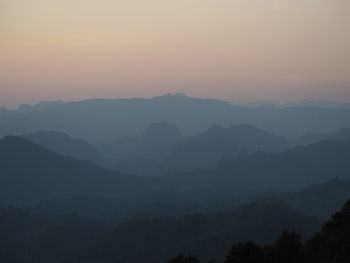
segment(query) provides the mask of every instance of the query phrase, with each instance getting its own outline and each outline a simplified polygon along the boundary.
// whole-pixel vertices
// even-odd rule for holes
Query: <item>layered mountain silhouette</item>
[[[343,128],[335,132],[329,133],[308,133],[298,139],[297,144],[304,145],[305,145],[322,141],[323,140],[345,140],[350,139],[350,128]]]
[[[221,259],[232,243],[249,239],[259,242],[269,242],[277,237],[282,230],[286,228],[297,231],[308,236],[318,230],[320,225],[319,221],[304,215],[281,203],[270,200],[256,202],[230,210],[214,214],[194,214],[181,217],[164,217],[151,220],[137,219],[128,220],[116,225],[88,219],[75,214],[57,215],[40,214],[25,210],[13,208],[0,208],[0,245],[0,262],[7,262],[36,263],[57,262],[67,263],[78,262],[126,262],[163,262],[180,252],[193,252],[205,259],[216,257]]]
[[[313,100],[303,100],[299,101],[295,101],[284,103],[279,103],[275,101],[257,101],[249,102],[242,105],[256,108],[260,107],[269,106],[273,106],[281,108],[290,107],[317,107],[338,108],[344,108],[342,109],[350,108],[350,103],[342,102],[327,100],[321,100],[317,101]]]
[[[140,135],[143,129],[150,123],[165,121],[177,125],[187,137],[199,133],[214,123],[227,127],[245,123],[253,125],[278,135],[296,138],[308,132],[325,132],[350,126],[350,109],[338,109],[315,107],[296,107],[286,108],[266,107],[255,109],[233,105],[227,102],[213,99],[205,99],[193,98],[182,95],[166,95],[149,99],[138,98],[132,99],[94,99],[76,102],[52,103],[49,107],[41,105],[34,106],[27,110],[20,110],[8,111],[0,116],[0,125],[1,129],[0,136],[5,136],[11,134],[25,134],[40,130],[58,130],[78,138],[82,138],[90,142],[110,141],[127,136]]]
[[[83,246],[88,246],[97,239],[101,232],[107,230],[103,223],[93,221],[87,218],[74,214],[57,215],[39,214],[27,210],[11,207],[6,208],[0,208],[0,245],[0,262],[30,263],[61,262],[67,262],[70,253],[74,250],[78,250]]]
[[[288,149],[288,143],[284,138],[270,134],[258,128],[248,124],[241,124],[226,129],[220,126],[215,125],[210,128],[202,133],[192,138],[193,141],[202,140],[209,137],[214,136],[220,136],[231,142],[233,144],[241,151],[245,151],[249,153],[258,151],[271,152],[281,152]]]
[[[0,253],[0,261],[5,262],[37,263],[52,262],[74,263],[95,262],[105,263],[114,262],[166,262],[167,258],[171,258],[180,253],[192,254],[200,257],[203,263],[215,257],[220,263],[233,245],[242,247],[245,241],[256,242],[256,246],[261,246],[261,253],[259,258],[275,258],[276,254],[288,259],[282,262],[296,262],[288,260],[296,257],[300,258],[300,262],[330,262],[341,263],[349,261],[350,202],[346,202],[340,211],[334,214],[321,230],[309,238],[314,233],[320,228],[320,222],[276,201],[266,199],[241,206],[235,209],[213,214],[195,214],[178,217],[157,218],[152,220],[135,219],[129,220],[115,226],[87,219],[76,214],[56,215],[38,214],[15,208],[0,208]],[[242,253],[240,258],[249,258],[257,250],[250,250],[250,254]],[[300,236],[290,231],[296,231],[306,238],[306,242],[301,242]],[[267,262],[281,262],[280,260],[271,261]],[[277,240],[270,245],[265,244]]]
[[[83,139],[74,139],[65,133],[53,131],[40,131],[22,136],[24,138],[31,141],[44,147],[52,150],[62,155],[69,156],[73,157],[77,159],[84,160],[97,161],[100,157],[98,151]]]
[[[348,200],[339,212],[333,215],[329,221],[323,226],[320,232],[316,234],[313,238],[307,241],[305,245],[309,252],[310,262],[334,262],[336,263],[349,262],[350,258],[349,248],[350,242],[349,235],[350,237],[350,200]]]
[[[329,180],[335,177],[344,178],[349,178],[350,166],[349,158],[350,154],[350,140],[344,141],[325,141],[307,146],[299,146],[279,154],[272,154],[260,152],[253,154],[241,154],[235,157],[228,157],[223,159],[218,165],[215,170],[216,175],[222,174],[227,178],[229,175],[241,184],[260,187],[264,185],[274,185],[282,188],[287,187],[307,185]]]
[[[230,184],[259,189],[293,189],[328,180],[335,177],[344,178],[349,178],[350,170],[350,140],[344,141],[326,141],[293,149],[282,153],[268,153],[242,154],[225,158],[212,168],[197,170],[190,172],[176,172],[166,173],[159,177],[148,178],[129,175],[122,175],[117,172],[110,171],[86,161],[82,161],[69,157],[63,156],[19,137],[10,136],[0,141],[0,157],[1,181],[0,202],[5,203],[37,202],[41,200],[53,198],[62,198],[83,195],[104,195],[117,196],[124,193],[133,193],[139,191],[153,191],[186,190]]]
[[[116,172],[107,170],[97,166],[87,161],[82,161],[69,157],[65,157],[25,139],[13,136],[8,136],[0,141],[0,203],[11,204],[26,204],[35,203],[42,200],[84,195],[99,195],[116,196],[136,188],[138,183],[136,181],[132,189],[129,184],[134,180],[132,176],[126,177]]]
[[[322,262],[345,263],[350,261],[350,256],[349,249],[350,241],[349,237],[350,231],[350,201],[348,201],[338,213],[334,214],[328,222],[322,227],[321,231],[317,233],[310,239],[303,242],[302,237],[296,232],[285,230],[281,233],[280,237],[270,244],[261,245],[251,241],[239,242],[233,245],[225,256],[224,263],[234,263],[238,262],[247,263],[251,262],[288,263],[296,263],[309,262],[313,263]],[[185,255],[181,253],[167,261],[168,263],[187,262],[200,263],[199,258],[192,255]],[[207,262],[215,262],[215,260],[211,260]]]
[[[242,151],[249,153],[260,151],[269,152],[281,152],[289,147],[288,142],[281,137],[273,135],[251,125],[245,124],[231,127],[226,129],[218,125],[214,125],[210,128],[192,137],[184,137],[176,126],[163,121],[159,123],[154,123],[147,127],[142,137],[126,137],[114,142],[99,144],[98,149],[105,158],[120,160],[114,162],[114,167],[119,170],[143,174],[159,174],[165,171],[177,170],[182,171],[211,167],[225,156],[235,155]]]
[[[35,111],[46,110],[60,105],[64,103],[63,101],[41,101],[35,105],[23,104],[18,107],[17,111],[22,113]]]
[[[270,152],[281,152],[288,149],[288,142],[282,138],[268,133],[251,125],[245,124],[231,127],[226,129],[220,126],[215,125],[201,133],[185,140],[176,146],[169,157],[165,161],[168,166],[176,170],[189,170],[199,168],[210,167],[212,166],[221,159],[226,156],[231,156],[243,151],[244,152],[251,153],[259,151]]]
[[[174,145],[183,140],[182,134],[176,126],[163,121],[164,122],[152,123],[146,128],[142,137],[126,137],[113,142],[103,143],[98,145],[98,148],[102,155],[108,158],[112,158],[127,161],[141,159],[145,158],[150,159],[160,159],[169,154]]]
[[[188,215],[180,218],[172,217],[149,220],[135,220],[123,223],[103,237],[100,241],[76,255],[71,262],[131,262],[135,263],[142,262],[166,262],[167,258],[171,257],[180,253],[199,255],[204,262],[212,258],[222,259],[223,255],[229,250],[230,245],[240,241],[253,240],[259,243],[270,242],[276,238],[282,230],[288,229],[300,232],[305,236],[309,236],[318,230],[320,224],[317,220],[306,216],[280,203],[266,200],[243,206],[233,211],[227,211],[215,214],[204,215],[200,214]]]
[[[350,187],[350,179],[345,179],[341,180],[341,179],[336,178],[321,184],[310,186],[292,193],[285,193],[277,197],[284,202],[297,209],[301,211],[305,214],[311,216],[322,219],[326,219],[328,218],[337,211],[341,209],[342,205],[349,199]]]

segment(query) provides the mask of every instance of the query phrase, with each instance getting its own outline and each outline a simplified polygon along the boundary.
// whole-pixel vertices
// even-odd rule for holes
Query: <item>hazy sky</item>
[[[257,100],[274,100],[285,101],[303,99],[319,99],[350,100],[350,0],[344,0],[0,0],[0,106],[14,107],[22,103],[33,103],[43,100],[74,100],[92,97],[149,97],[170,92],[182,92],[193,96],[222,98],[239,102]]]

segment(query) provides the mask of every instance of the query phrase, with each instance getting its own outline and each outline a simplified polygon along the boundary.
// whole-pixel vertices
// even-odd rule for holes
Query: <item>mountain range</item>
[[[87,161],[82,161],[66,156],[61,155],[25,139],[14,136],[10,136],[0,140],[0,168],[2,172],[0,176],[1,187],[0,196],[0,203],[34,203],[46,199],[88,195],[96,195],[120,197],[126,194],[129,195],[139,192],[186,190],[231,184],[254,189],[294,189],[334,178],[349,178],[350,170],[350,140],[342,141],[325,141],[307,146],[299,146],[281,153],[269,153],[259,152],[251,154],[246,153],[224,158],[213,167],[185,172],[168,172],[160,176],[149,177],[130,175],[123,175],[115,171],[109,170]]]
[[[166,95],[149,99],[140,98],[130,99],[95,99],[73,102],[49,102],[30,107],[30,111],[21,109],[9,111],[3,111],[0,115],[0,136],[29,134],[41,130],[52,130],[67,133],[74,137],[84,139],[91,143],[111,141],[127,136],[140,136],[144,128],[151,123],[165,121],[176,125],[185,136],[192,136],[215,124],[225,127],[235,126],[244,123],[250,124],[274,134],[289,138],[297,138],[308,132],[326,132],[350,126],[350,109],[340,109],[316,107],[291,107],[287,108],[265,107],[256,109],[247,107],[232,105],[231,103],[219,100],[194,98],[176,94],[174,95]]]

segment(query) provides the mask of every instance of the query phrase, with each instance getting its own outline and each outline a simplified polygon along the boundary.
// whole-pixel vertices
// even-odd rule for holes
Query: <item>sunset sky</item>
[[[76,100],[95,97],[150,97],[170,92],[181,92],[193,96],[218,98],[240,102],[259,100],[276,100],[281,102],[301,99],[350,101],[350,0],[345,0],[0,0],[0,105],[12,108],[24,103],[36,103],[42,100]]]

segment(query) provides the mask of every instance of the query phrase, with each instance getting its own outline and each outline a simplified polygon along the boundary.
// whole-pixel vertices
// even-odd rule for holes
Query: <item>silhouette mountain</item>
[[[27,210],[10,207],[8,208],[0,208],[0,245],[0,262],[26,263],[67,262],[71,251],[78,250],[83,246],[89,245],[97,239],[101,232],[106,230],[105,225],[93,221],[75,214],[69,214],[57,216],[42,214],[35,214]]]
[[[86,161],[82,161],[69,157],[65,157],[22,138],[11,136],[0,140],[0,203],[35,203],[40,201],[54,198],[59,199],[87,195],[94,196],[98,195],[116,197],[126,195],[131,195],[138,192],[191,190],[226,185],[236,185],[251,189],[262,190],[270,189],[281,190],[292,190],[312,184],[319,183],[337,177],[341,179],[349,178],[350,170],[350,140],[344,141],[325,141],[307,146],[300,146],[282,153],[266,153],[260,152],[252,154],[242,154],[225,158],[212,168],[196,170],[189,172],[172,172],[166,173],[159,177],[144,177],[129,175],[125,176],[113,171],[108,170]]]
[[[348,200],[343,207],[340,212],[333,215],[331,219],[323,226],[320,232],[315,235],[312,239],[307,242],[305,246],[309,253],[308,254],[311,260],[308,262],[328,262],[343,263],[350,261],[350,254],[349,250],[350,242],[350,200]]]
[[[319,142],[323,140],[345,140],[350,139],[350,128],[344,128],[332,133],[308,133],[298,139],[297,144],[301,145],[305,145]]]
[[[183,138],[182,134],[176,126],[164,121],[150,124],[146,129],[142,137],[125,137],[113,142],[102,143],[97,146],[101,154],[107,158],[111,158],[126,161],[133,161],[144,158],[151,159],[160,159],[167,155],[175,144],[179,143]]]
[[[187,136],[191,136],[200,132],[215,123],[227,127],[245,123],[253,125],[278,135],[296,138],[308,132],[325,132],[350,126],[350,109],[338,109],[315,107],[296,107],[279,109],[275,107],[266,107],[255,109],[240,106],[236,106],[224,101],[209,99],[192,98],[182,95],[167,95],[148,99],[139,98],[131,99],[94,99],[82,101],[57,103],[48,107],[33,106],[31,110],[14,110],[0,115],[0,136],[5,136],[11,134],[24,134],[40,130],[58,130],[78,138],[82,138],[90,142],[112,141],[118,138],[133,135],[139,135],[144,128],[150,123],[165,121],[175,124]]]
[[[183,141],[175,146],[169,155],[164,161],[164,166],[171,170],[176,170],[183,171],[196,169],[201,168],[208,168],[212,166],[216,163],[222,158],[227,155],[234,155],[239,152],[238,148],[233,144],[226,138],[217,133],[213,133],[211,134],[206,134],[206,136],[196,136]]]
[[[340,210],[343,204],[347,201],[349,197],[350,187],[350,179],[341,179],[335,178],[328,181],[318,184],[311,185],[296,191],[291,192],[275,193],[264,193],[258,196],[266,197],[275,199],[279,200],[300,211],[307,215],[323,220],[328,219],[331,215]]]
[[[240,242],[233,245],[225,257],[224,263],[248,263],[261,262],[278,263],[282,262],[287,263],[315,263],[322,262],[345,263],[350,261],[350,254],[349,250],[350,240],[349,236],[350,232],[350,199],[343,207],[341,211],[333,215],[331,219],[322,227],[321,231],[317,233],[310,239],[303,243],[302,238],[299,234],[289,230],[285,230],[281,233],[280,237],[271,244],[267,245],[261,245],[251,241]],[[199,262],[198,257],[191,255],[183,256],[182,254],[166,262],[177,262],[186,263]],[[211,260],[208,262],[215,262],[215,260]]]
[[[22,113],[27,112],[35,111],[44,110],[48,109],[53,108],[60,105],[64,103],[63,101],[41,101],[35,105],[23,104],[18,107],[17,111]]]
[[[245,260],[254,258],[258,262],[327,262],[342,263],[349,262],[350,206],[350,201],[346,202],[342,209],[331,217],[329,221],[323,225],[322,229],[303,243],[301,237],[307,238],[318,230],[320,222],[276,201],[266,199],[241,206],[233,210],[212,214],[195,214],[178,217],[159,218],[151,220],[133,219],[114,226],[104,223],[90,220],[74,214],[56,215],[38,214],[12,207],[6,208],[0,208],[0,262],[38,263],[51,262],[74,263],[145,262],[166,262],[167,258],[172,258],[181,253],[199,256],[202,262],[208,262],[209,259],[216,258],[219,262],[223,262],[225,254],[230,251],[229,256],[225,257],[225,262],[251,262]],[[290,231],[299,231],[303,236],[295,233]],[[196,258],[191,256],[185,256],[189,259]],[[269,245],[265,243],[277,240]]]
[[[101,153],[111,158],[117,158],[120,160],[129,161],[129,163],[115,163],[115,167],[120,170],[127,172],[132,172],[144,174],[160,174],[165,171],[174,170],[184,171],[202,168],[207,168],[212,166],[225,156],[235,155],[241,151],[244,151],[249,153],[258,151],[273,152],[280,152],[289,148],[288,142],[283,138],[268,133],[251,125],[243,124],[225,129],[221,126],[215,125],[201,133],[191,137],[185,138],[181,135],[176,126],[161,122],[162,123],[151,124],[146,130],[143,138],[130,137],[121,139],[113,143],[106,143],[99,147]]]
[[[84,160],[97,161],[100,157],[98,151],[84,140],[82,139],[73,139],[68,135],[64,133],[60,132],[52,131],[40,131],[22,136],[24,138],[31,141],[44,147],[52,150],[62,155],[69,156],[73,157],[80,160]]]
[[[200,255],[203,262],[212,258],[221,259],[231,244],[245,240],[253,240],[259,243],[272,242],[284,228],[302,232],[305,236],[309,236],[318,230],[320,223],[311,217],[307,217],[289,207],[277,202],[267,200],[240,207],[234,211],[230,211],[207,215],[197,214],[181,217],[159,218],[152,220],[143,220],[137,219],[123,223],[113,230],[109,232],[97,243],[78,253],[70,262],[123,262],[127,263],[150,262],[166,262],[167,259],[180,253]]]
[[[329,100],[321,100],[317,101],[311,100],[302,100],[300,101],[293,101],[285,103],[281,103],[274,101],[254,101],[243,104],[244,106],[256,108],[260,107],[269,106],[273,106],[281,108],[290,107],[315,107],[336,108],[350,108],[350,103],[333,101]]]
[[[293,190],[313,184],[321,183],[336,177],[341,179],[349,178],[350,170],[350,164],[349,160],[350,152],[350,140],[344,141],[323,141],[319,143],[306,146],[299,146],[293,149],[280,153],[269,153],[259,152],[252,154],[241,153],[235,156],[228,156],[222,159],[215,167],[208,169],[201,169],[186,173],[177,172],[167,176],[173,180],[173,184],[179,186],[182,179],[186,178],[186,185],[180,186],[185,188],[198,187],[206,187],[215,185],[234,184],[257,189]]]
[[[62,156],[54,152],[27,140],[12,135],[0,140],[0,202],[10,204],[32,204],[42,200],[68,197],[72,196],[87,195],[117,196],[131,190],[130,183],[134,180],[133,176],[123,176],[116,172],[107,170],[97,166],[87,161],[80,161],[70,157]],[[137,189],[137,181],[133,185],[133,189]]]

